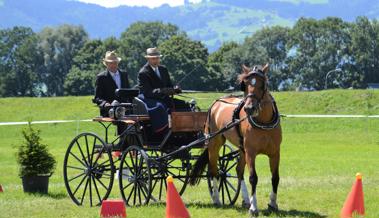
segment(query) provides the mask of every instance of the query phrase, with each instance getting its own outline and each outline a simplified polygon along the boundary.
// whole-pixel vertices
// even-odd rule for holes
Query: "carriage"
[[[208,140],[213,136],[204,136],[203,131],[205,122],[207,118],[207,112],[203,112],[192,102],[191,111],[181,112],[172,112],[169,116],[169,131],[158,140],[151,132],[151,121],[143,102],[137,97],[138,91],[134,90],[119,90],[115,93],[123,100],[116,106],[111,106],[112,117],[95,117],[93,121],[100,124],[104,130],[103,138],[92,132],[83,132],[76,136],[69,145],[65,155],[63,173],[66,189],[73,202],[78,205],[87,205],[92,206],[101,205],[102,201],[108,198],[118,179],[118,187],[125,204],[129,206],[136,206],[165,201],[167,176],[171,176],[175,179],[175,183],[179,193],[183,194],[188,184],[189,176],[193,163],[197,160],[206,140]],[[213,185],[217,185],[221,198],[221,202],[226,205],[232,205],[236,202],[242,185],[237,176],[236,167],[241,154],[230,145],[226,144],[220,149],[218,165],[220,178],[217,184],[213,184],[207,172],[200,176],[207,181],[209,191],[212,195]],[[110,129],[120,124],[124,125],[124,130],[115,136],[110,135]],[[230,124],[225,130],[234,127]]]

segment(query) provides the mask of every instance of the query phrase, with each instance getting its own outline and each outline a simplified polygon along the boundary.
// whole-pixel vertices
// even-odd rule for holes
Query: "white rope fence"
[[[293,115],[281,114],[282,117],[289,118],[379,118],[379,115],[319,115],[315,114],[299,115]],[[89,119],[84,119],[86,120],[58,120],[38,121],[32,121],[31,124],[54,124],[63,123],[82,122],[90,122],[93,120]],[[27,123],[29,122],[23,121],[21,122],[0,122],[0,126],[25,125],[29,124]]]

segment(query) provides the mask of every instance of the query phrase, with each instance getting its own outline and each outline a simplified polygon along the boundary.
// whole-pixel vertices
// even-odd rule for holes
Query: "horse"
[[[247,117],[236,127],[214,137],[206,142],[205,148],[191,170],[189,183],[192,185],[198,184],[207,164],[209,164],[208,169],[208,176],[210,176],[214,184],[217,184],[218,169],[217,164],[219,156],[219,150],[226,140],[239,148],[241,157],[236,167],[238,178],[241,182],[242,201],[242,205],[249,207],[249,211],[251,215],[258,215],[259,211],[257,206],[256,189],[258,178],[255,166],[256,155],[263,154],[268,156],[271,173],[272,189],[268,206],[269,211],[278,211],[277,194],[280,177],[279,176],[280,146],[282,139],[282,132],[280,124],[280,116],[274,99],[268,89],[268,77],[269,65],[267,64],[263,67],[256,66],[252,69],[242,65],[242,72],[238,78],[239,81],[244,88],[244,99],[232,96],[222,98],[215,101],[208,110],[208,117],[205,124],[205,135],[215,132],[223,128],[237,117]],[[246,163],[249,171],[249,181],[251,185],[251,197],[249,197],[244,177],[244,172]],[[220,205],[219,194],[217,185],[213,185],[212,199],[214,204]]]

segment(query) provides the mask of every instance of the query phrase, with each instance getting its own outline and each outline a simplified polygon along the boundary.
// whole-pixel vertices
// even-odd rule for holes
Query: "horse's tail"
[[[207,165],[209,161],[209,157],[208,148],[206,148],[200,156],[192,168],[189,180],[190,185],[196,185],[200,182],[201,178],[201,176],[204,172],[205,168]]]

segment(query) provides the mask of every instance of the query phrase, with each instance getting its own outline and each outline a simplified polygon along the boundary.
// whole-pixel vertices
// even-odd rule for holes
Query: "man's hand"
[[[112,105],[111,104],[107,102],[107,103],[104,104],[104,107],[108,107]]]
[[[175,90],[172,88],[161,88],[161,90],[160,90],[162,94],[169,95],[174,95],[175,94]]]
[[[182,93],[182,89],[178,86],[175,86],[174,89],[175,94],[179,94]]]

